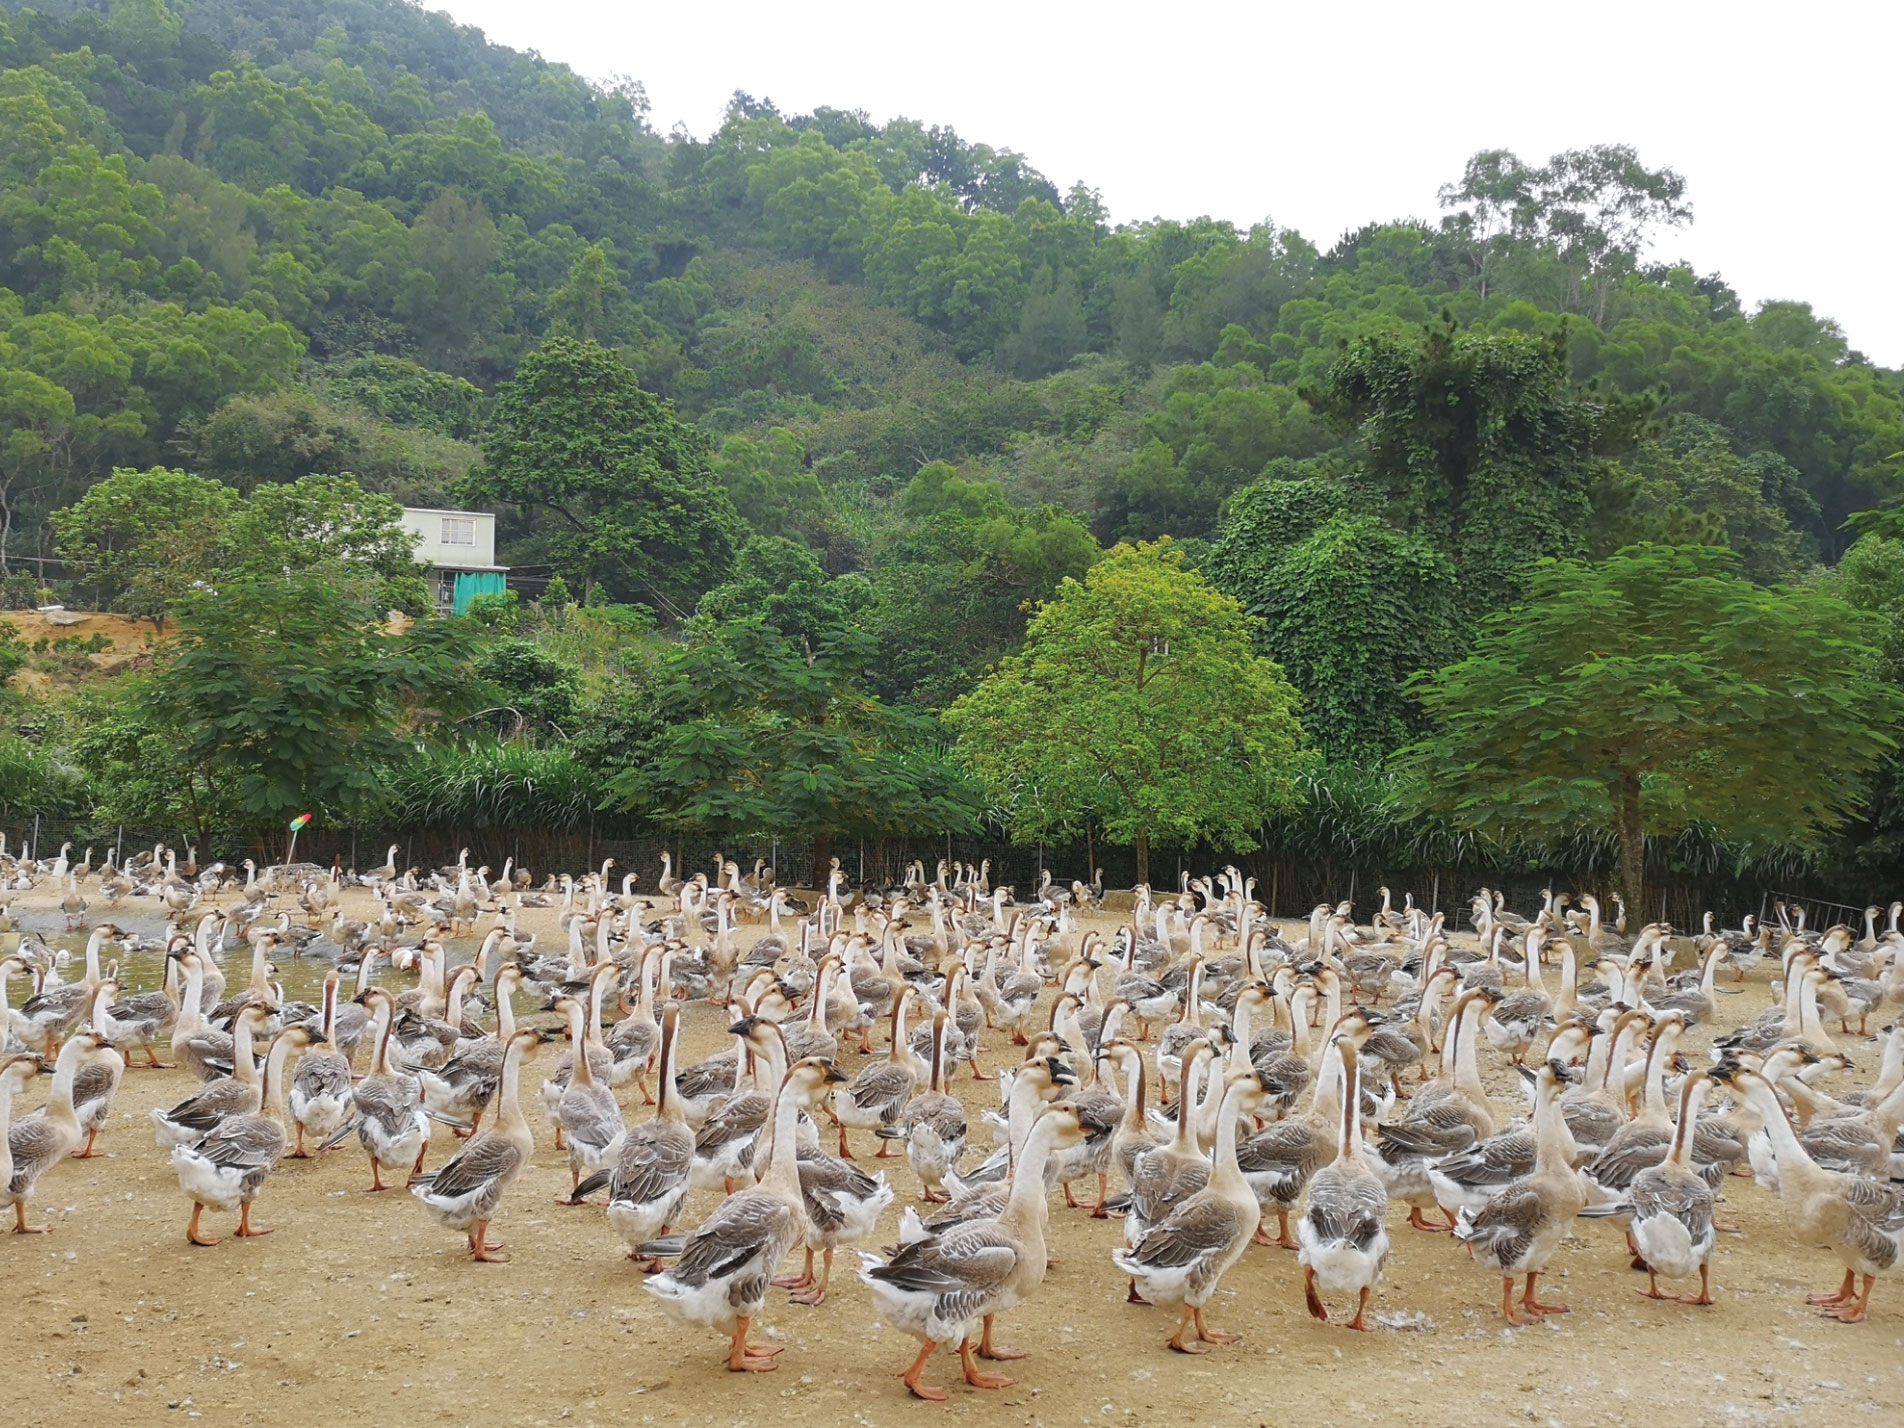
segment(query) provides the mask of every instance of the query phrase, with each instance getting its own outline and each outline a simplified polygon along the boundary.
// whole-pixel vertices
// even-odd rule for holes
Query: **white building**
[[[484,512],[405,507],[403,511],[403,526],[419,537],[414,553],[416,559],[429,568],[428,578],[439,613],[465,613],[474,595],[499,594],[505,590],[507,568],[495,564],[495,515]]]

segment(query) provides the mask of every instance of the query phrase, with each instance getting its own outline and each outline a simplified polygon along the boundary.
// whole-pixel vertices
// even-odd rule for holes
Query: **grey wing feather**
[[[1163,1222],[1153,1225],[1130,1254],[1131,1259],[1151,1268],[1172,1268],[1191,1265],[1232,1245],[1239,1234],[1248,1234],[1248,1227],[1235,1205],[1215,1195],[1193,1199],[1178,1206]]]

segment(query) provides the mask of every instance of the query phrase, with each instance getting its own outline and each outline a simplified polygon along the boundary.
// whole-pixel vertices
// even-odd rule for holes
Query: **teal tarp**
[[[505,575],[499,572],[473,572],[456,574],[453,591],[453,613],[460,615],[467,613],[472,600],[479,595],[502,595],[506,589]]]

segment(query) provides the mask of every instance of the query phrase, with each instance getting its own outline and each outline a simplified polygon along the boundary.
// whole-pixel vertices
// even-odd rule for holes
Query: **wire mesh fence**
[[[829,858],[837,858],[851,888],[898,886],[916,861],[931,880],[940,861],[986,867],[991,884],[1009,886],[1021,901],[1034,896],[1047,871],[1061,887],[1101,872],[1105,889],[1129,889],[1137,879],[1135,850],[1091,840],[1042,845],[940,835],[889,839],[722,837],[643,832],[607,819],[570,830],[484,826],[305,828],[295,837],[296,860],[356,872],[393,864],[425,874],[455,866],[467,850],[469,867],[527,869],[538,882],[552,875],[607,869],[612,883],[634,873],[636,891],[653,891],[666,852],[677,876],[714,872],[717,855],[751,871],[758,861],[789,887],[824,886]],[[1151,884],[1160,895],[1178,891],[1185,876],[1202,877],[1232,867],[1255,882],[1255,896],[1276,918],[1303,919],[1318,902],[1350,901],[1361,918],[1380,908],[1384,888],[1397,908],[1411,894],[1417,906],[1446,913],[1449,927],[1470,926],[1469,900],[1482,885],[1502,893],[1508,907],[1525,913],[1541,904],[1544,891],[1596,894],[1610,911],[1615,888],[1604,872],[1564,868],[1505,868],[1480,862],[1400,867],[1274,853],[1152,847]],[[1,828],[7,850],[50,859],[68,842],[75,862],[89,852],[94,867],[111,851],[117,861],[162,844],[201,866],[254,859],[261,867],[286,861],[294,847],[288,831],[221,840],[212,848],[195,848],[187,831],[38,818]],[[1731,928],[1748,912],[1768,917],[1777,900],[1805,908],[1809,926],[1861,922],[1863,907],[1828,899],[1820,889],[1774,888],[1747,879],[1679,874],[1670,868],[1649,868],[1646,908],[1628,910],[1628,929],[1653,919],[1696,931],[1707,911]]]

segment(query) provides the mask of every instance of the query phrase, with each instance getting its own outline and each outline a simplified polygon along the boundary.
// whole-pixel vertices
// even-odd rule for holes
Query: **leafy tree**
[[[706,440],[678,420],[669,404],[644,392],[619,357],[596,344],[554,337],[529,357],[498,397],[485,447],[485,464],[462,482],[461,493],[470,503],[510,502],[547,516],[541,528],[557,567],[568,579],[587,588],[603,582],[618,596],[643,599],[679,618],[731,565],[740,520],[725,492],[710,475]]]
[[[233,547],[232,519],[241,502],[235,493],[221,484],[162,466],[143,471],[121,469],[89,489],[78,502],[49,516],[62,558],[83,567],[93,588],[113,593],[118,609],[152,621],[160,630],[173,606],[222,567]]]
[[[373,809],[380,796],[378,765],[406,757],[440,717],[464,711],[474,698],[470,637],[461,621],[420,621],[402,636],[384,633],[376,608],[318,571],[229,579],[182,602],[173,650],[153,681],[152,706],[168,727],[189,778],[189,795],[200,829],[215,821],[265,832],[296,812],[316,811],[349,817]]]
[[[1295,776],[1303,757],[1297,695],[1275,665],[1252,651],[1255,623],[1239,605],[1184,568],[1180,554],[1165,544],[1116,547],[1080,581],[1067,579],[1031,621],[1023,652],[1003,658],[994,674],[948,709],[944,720],[959,736],[958,752],[1010,818],[1015,837],[1040,837],[1094,816],[1110,842],[1136,844],[1139,881],[1148,881],[1150,844],[1155,836],[1186,845],[1205,840],[1248,851],[1265,819],[1296,804]]]
[[[1642,907],[1645,837],[1701,824],[1727,840],[1751,844],[1803,841],[1842,824],[1860,803],[1872,771],[1895,745],[1888,733],[1903,708],[1898,691],[1880,678],[1872,627],[1841,600],[1811,587],[1757,587],[1739,576],[1737,558],[1721,548],[1638,545],[1603,562],[1545,561],[1531,576],[1526,603],[1489,617],[1467,659],[1416,680],[1413,686],[1434,727],[1402,756],[1423,808],[1485,832],[1559,837],[1584,827],[1605,829],[1617,839],[1622,889],[1630,907]]]
[[[1065,578],[1082,576],[1099,554],[1099,547],[1081,518],[1050,504],[1031,511],[1010,505],[997,481],[967,479],[943,462],[923,466],[901,495],[900,506],[918,522],[890,544],[870,579],[872,598],[859,623],[876,637],[880,653],[873,675],[877,689],[889,697],[917,706],[939,708],[973,685],[997,659],[1022,641],[1029,609],[1054,593]]]
[[[327,569],[332,579],[358,578],[368,582],[378,608],[421,613],[429,604],[414,554],[417,537],[402,525],[402,507],[388,496],[367,492],[350,476],[311,475],[289,484],[259,486],[237,512],[233,522],[234,568],[259,575]]]
[[[729,577],[701,598],[696,621],[709,636],[734,622],[758,615],[771,629],[810,649],[830,628],[846,624],[870,596],[866,580],[858,575],[830,578],[810,551],[798,542],[775,536],[752,536],[741,548]]]
[[[1723,429],[1693,416],[1675,417],[1660,438],[1643,440],[1609,477],[1609,486],[1596,493],[1593,539],[1600,555],[1648,538],[1662,544],[1700,544],[1730,547],[1739,557],[1744,574],[1762,584],[1795,577],[1809,565],[1810,544],[1803,530],[1794,528],[1787,506],[1809,512],[1807,525],[1815,526],[1820,516],[1795,470],[1774,452],[1739,456]]]
[[[884,836],[926,831],[969,832],[977,825],[977,804],[940,752],[933,722],[890,707],[866,691],[862,677],[871,643],[857,631],[837,627],[809,650],[755,617],[726,626],[719,640],[698,641],[670,656],[660,672],[655,703],[661,726],[637,764],[609,782],[619,806],[647,813],[669,827],[709,832],[813,836],[815,868],[825,869],[834,836]]]

